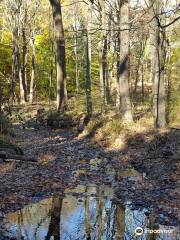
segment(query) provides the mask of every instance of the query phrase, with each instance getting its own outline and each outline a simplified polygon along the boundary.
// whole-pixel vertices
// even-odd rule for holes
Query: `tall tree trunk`
[[[164,68],[162,61],[163,57],[162,51],[163,45],[163,41],[161,37],[160,29],[158,21],[158,19],[154,16],[160,13],[160,6],[161,4],[159,0],[154,1],[150,0],[149,1],[151,7],[150,10],[151,17],[152,15],[152,20],[150,24],[151,44],[151,74],[153,86],[153,107],[154,125],[156,128],[165,127],[166,125],[166,103],[165,88],[163,68]]]
[[[122,118],[122,120],[130,122],[133,120],[132,115],[129,87],[129,52],[129,0],[124,0],[120,7],[120,58],[119,75],[119,79],[120,99],[120,110]]]
[[[141,48],[138,58],[138,60],[136,68],[136,76],[134,90],[135,95],[137,91],[137,87],[140,76],[138,75],[140,75],[140,71],[142,62],[143,52],[143,46],[142,48],[143,42],[141,42]]]
[[[25,102],[25,96],[24,85],[23,78],[22,74],[23,76],[22,72],[22,68],[20,66],[19,71],[19,83],[20,97],[20,104],[25,104],[26,100]]]
[[[79,92],[79,65],[78,50],[78,37],[76,32],[75,37],[75,45],[74,49],[75,53],[75,57],[76,71],[76,91],[78,95]]]
[[[21,34],[22,32],[22,58],[21,71],[19,71],[20,77],[19,75],[20,85],[20,103],[23,104],[27,101],[27,75],[26,71],[27,57],[27,38],[26,34],[27,22],[27,5],[26,1],[23,1],[21,4],[23,16],[22,26]]]
[[[142,98],[142,102],[144,102],[144,65],[142,62],[141,69],[141,88]]]
[[[113,72],[112,71],[114,62],[109,59],[108,53],[113,51],[112,47],[113,48],[114,47],[113,44],[112,37],[112,33],[114,34],[112,30],[112,10],[109,14],[109,19],[107,24],[108,28],[108,32],[105,34],[107,35],[106,40],[107,38],[106,45],[106,67],[105,65],[106,71],[106,97],[107,105],[111,100],[111,92],[112,76]]]
[[[76,76],[75,75],[76,90],[77,95],[79,92],[79,55],[78,42],[79,44],[78,39],[78,33],[77,18],[77,12],[76,14],[77,8],[77,4],[74,0],[73,3],[75,4],[74,9],[73,15],[74,19],[74,28],[75,32],[74,45],[75,61],[75,70]]]
[[[103,109],[107,101],[106,96],[106,66],[107,62],[106,60],[107,48],[107,44],[106,29],[106,19],[105,4],[105,0],[98,0],[100,10],[101,28],[101,33],[99,45],[99,67],[100,85],[100,89],[102,101],[102,105]]]
[[[108,33],[109,31],[107,38],[107,54],[106,52],[107,58],[106,56],[107,62],[107,67],[106,65],[107,71],[107,76],[106,80],[107,90],[106,89],[107,95],[107,103],[109,103],[112,99],[112,89],[113,75],[114,60],[110,59],[109,60],[108,51],[113,57],[114,44],[113,40],[114,36],[113,27],[113,23],[112,18],[113,20],[112,9],[109,14],[108,27]]]
[[[50,70],[49,75],[49,104],[52,99],[52,89],[53,75],[53,63],[51,62]]]
[[[143,40],[141,42],[141,48],[139,53],[137,67],[136,76],[134,90],[134,95],[135,93],[136,95],[138,82],[141,78],[142,94],[142,99],[144,96],[144,54],[146,46],[147,40],[147,39]]]
[[[19,29],[16,21],[15,26],[12,32],[12,64],[12,80],[10,89],[9,100],[10,105],[12,105],[14,100],[14,94],[16,83],[18,82],[19,78]]]
[[[26,70],[27,60],[27,38],[26,34],[27,22],[27,5],[26,0],[24,3],[23,1],[22,8],[23,6],[24,17],[22,27],[22,85],[24,93],[23,96],[24,94],[24,99],[21,100],[24,102],[28,101],[27,100],[27,74]]]
[[[88,117],[91,117],[92,113],[92,105],[91,88],[91,54],[90,50],[91,46],[89,46],[90,41],[89,34],[89,30],[87,30],[86,41],[86,101],[87,113]]]
[[[51,33],[53,26],[54,28],[51,16],[50,9],[49,10],[49,54],[50,52],[49,57],[49,64],[50,62],[49,71],[49,103],[51,102],[52,98],[52,87],[53,77],[53,73],[54,67],[53,69],[54,58],[51,57],[54,56],[54,45],[51,39],[52,39]]]
[[[169,123],[170,117],[170,112],[171,100],[172,86],[172,82],[171,75],[173,70],[171,69],[173,68],[169,68],[167,75],[166,73],[167,89],[167,106],[166,110],[167,116],[167,123]],[[169,43],[170,41],[170,37],[169,35],[168,44],[168,51],[167,56],[168,54],[166,64],[170,65],[171,64],[170,60],[171,62],[171,47]]]
[[[27,102],[26,93],[26,51],[27,53],[26,48],[26,34],[24,28],[22,31],[22,43],[23,41],[22,50],[22,64],[19,70],[19,78],[20,94],[20,104],[25,104],[26,100]]]
[[[64,110],[64,109],[66,102],[66,96],[67,94],[65,88],[66,69],[65,58],[65,44],[64,33],[62,17],[61,4],[59,0],[49,0],[52,7],[53,18],[54,22],[55,30],[55,42],[56,58],[57,78],[57,111],[59,111]]]
[[[32,66],[31,73],[30,90],[30,94],[29,99],[30,104],[32,104],[33,103],[34,89],[35,73],[35,33],[33,29],[32,34],[32,58],[31,62]]]
[[[114,28],[119,30],[119,31],[115,32],[116,33],[115,42],[115,47],[116,59],[115,66],[116,72],[115,70],[116,78],[116,106],[119,112],[120,108],[120,86],[119,81],[120,73],[119,68],[120,70],[120,13],[119,14],[120,8],[120,0],[117,0],[115,6],[116,11],[115,13],[117,24],[118,25],[114,24],[113,25]]]
[[[24,26],[22,29],[22,65],[21,69],[22,79],[22,90],[24,93],[23,92],[24,99],[21,99],[21,100],[23,103],[27,101],[27,81],[26,70],[27,54],[27,45],[26,40],[27,42],[26,37],[26,30]]]
[[[86,102],[87,114],[88,118],[90,118],[92,114],[92,104],[91,87],[91,43],[90,28],[90,24],[89,19],[88,19],[86,35]],[[90,2],[90,15],[92,12],[92,5]]]

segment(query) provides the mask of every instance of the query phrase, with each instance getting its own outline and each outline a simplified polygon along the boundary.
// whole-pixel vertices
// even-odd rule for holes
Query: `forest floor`
[[[35,202],[57,191],[63,193],[64,189],[68,187],[74,187],[79,184],[94,183],[98,185],[106,184],[112,186],[115,191],[114,201],[124,202],[130,199],[137,208],[148,208],[154,211],[158,220],[157,221],[167,225],[176,225],[180,224],[180,216],[178,215],[180,211],[180,165],[179,161],[180,157],[180,130],[176,129],[165,129],[159,132],[152,129],[128,135],[124,139],[123,147],[109,147],[105,139],[99,138],[94,134],[93,136],[81,133],[72,129],[51,129],[38,124],[34,125],[30,124],[22,119],[13,123],[13,142],[23,150],[24,156],[36,158],[39,162],[34,162],[0,161],[0,210],[1,214],[16,210],[30,203]],[[27,114],[34,118],[33,113],[27,109]],[[33,109],[37,112],[37,106]]]

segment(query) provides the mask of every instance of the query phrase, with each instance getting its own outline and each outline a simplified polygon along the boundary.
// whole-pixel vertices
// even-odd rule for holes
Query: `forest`
[[[180,193],[179,189],[180,177],[180,50],[180,0],[0,0],[0,240],[30,240],[64,240],[68,239],[79,240],[134,240],[138,239],[149,240],[178,240],[180,236]]]

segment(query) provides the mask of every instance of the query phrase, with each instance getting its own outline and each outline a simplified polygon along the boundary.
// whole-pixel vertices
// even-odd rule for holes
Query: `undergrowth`
[[[7,118],[4,114],[0,114],[0,134],[12,134],[12,125],[8,117]]]

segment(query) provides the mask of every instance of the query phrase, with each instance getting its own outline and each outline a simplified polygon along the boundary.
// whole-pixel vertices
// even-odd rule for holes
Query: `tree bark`
[[[130,102],[129,81],[129,1],[127,0],[125,2],[124,0],[120,7],[120,57],[119,62],[120,60],[119,69],[119,79],[120,99],[120,111],[122,118],[122,120],[130,122],[133,120],[132,116],[131,101]]]
[[[51,30],[52,32],[53,24],[51,16],[50,11],[49,9],[49,30],[48,28],[49,34],[49,64],[50,62],[49,71],[49,103],[51,102],[52,98],[52,86],[53,78],[54,66],[53,68],[54,61],[54,57],[52,59],[52,55],[54,56],[54,45],[52,41]]]
[[[74,13],[73,12],[74,18],[74,28],[75,32],[74,45],[75,61],[75,64],[76,68],[75,66],[76,80],[75,78],[76,86],[76,92],[78,95],[79,91],[79,55],[78,42],[79,44],[78,39],[78,35],[77,30],[78,32],[77,19],[77,12],[76,14],[77,7],[77,3],[74,2],[75,6]]]
[[[102,102],[103,109],[107,101],[106,96],[106,66],[107,62],[106,58],[107,50],[107,44],[106,29],[105,31],[106,25],[106,18],[105,5],[105,1],[103,0],[98,0],[98,2],[100,10],[101,28],[101,33],[99,45],[99,68],[100,86],[100,90]]]
[[[27,60],[27,38],[26,33],[27,29],[26,31],[27,25],[27,6],[25,1],[23,5],[24,17],[22,27],[22,81],[23,85],[24,97],[23,101],[27,102],[27,74],[26,70]]]
[[[120,12],[119,14],[120,10],[120,1],[117,1],[116,4],[116,15],[117,27],[115,24],[115,28],[118,28],[119,31],[116,32],[115,43],[116,60],[115,66],[116,70],[115,72],[116,74],[116,106],[119,112],[120,108],[120,86],[119,81],[120,73],[119,69],[120,71]]]
[[[79,64],[78,49],[78,41],[77,32],[75,35],[75,48],[74,49],[75,53],[75,57],[76,71],[76,91],[78,95],[79,92],[79,66],[78,62]]]
[[[30,90],[30,94],[29,99],[30,104],[32,104],[33,103],[34,89],[35,73],[35,33],[33,29],[32,34],[32,58],[31,62],[32,66],[31,73]]]
[[[52,99],[52,89],[53,75],[53,63],[51,62],[50,70],[49,75],[49,104]]]
[[[23,76],[22,72],[22,68],[20,66],[19,71],[19,83],[20,97],[20,104],[25,104],[26,100],[25,102],[25,96],[24,85],[23,78],[22,74]]]
[[[90,23],[89,18],[88,18],[86,34],[86,104],[88,120],[92,115],[92,104],[91,87],[91,42],[90,27]],[[89,6],[90,13],[91,15],[92,11],[92,3],[90,3],[90,8]]]
[[[12,80],[10,89],[9,100],[10,105],[12,105],[14,100],[14,94],[16,83],[18,82],[19,78],[19,32],[18,23],[16,22],[12,32],[12,64]]]
[[[87,114],[89,118],[91,117],[92,113],[92,105],[91,88],[91,46],[89,46],[90,40],[89,34],[89,30],[87,30],[86,41],[86,100]]]
[[[163,60],[163,55],[162,53],[164,44],[161,36],[160,29],[158,21],[156,17],[160,12],[160,1],[158,0],[155,1],[149,0],[149,3],[151,7],[150,9],[150,13],[152,17],[152,20],[150,24],[151,46],[151,75],[153,86],[153,106],[154,126],[157,128],[165,127],[166,125],[166,97],[165,93],[164,72],[164,68],[162,58]]]
[[[61,4],[59,0],[49,0],[52,7],[53,18],[55,29],[55,42],[56,58],[57,78],[57,110],[58,112],[62,110],[64,110],[66,102],[66,95],[65,84],[66,72],[65,53],[65,44],[64,33],[62,17]]]
[[[22,89],[24,93],[23,92],[24,99],[21,99],[23,103],[27,101],[27,82],[26,67],[27,57],[27,53],[26,32],[25,28],[23,26],[22,33],[22,68],[21,72],[22,76],[22,85],[23,89]]]
[[[27,5],[26,1],[23,1],[21,4],[22,11],[21,11],[23,15],[22,23],[21,27],[22,41],[22,58],[21,71],[19,71],[20,77],[19,75],[20,85],[20,102],[21,104],[25,104],[26,101],[27,103],[27,74],[26,70],[27,58],[27,38],[26,34],[27,28]]]

